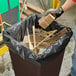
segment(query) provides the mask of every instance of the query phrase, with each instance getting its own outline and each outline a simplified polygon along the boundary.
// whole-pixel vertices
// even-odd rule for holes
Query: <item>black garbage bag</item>
[[[47,57],[57,53],[61,51],[65,51],[64,50],[70,40],[71,37],[73,33],[71,29],[70,28],[60,24],[55,21],[51,24],[45,29],[41,28],[39,25],[38,21],[41,17],[41,15],[39,14],[33,14],[31,15],[26,19],[18,23],[17,23],[14,25],[6,29],[3,33],[3,37],[5,44],[7,44],[8,47],[15,53],[19,55],[24,59],[29,59],[36,60],[36,61],[41,59],[45,59]],[[61,29],[66,27],[68,32],[57,40],[56,42],[47,48],[46,48],[42,54],[37,54],[33,52],[28,48],[25,47],[22,43],[23,40],[26,33],[26,27],[27,29],[27,26],[30,31],[32,29],[32,25],[35,25],[37,29],[38,28],[43,29],[43,30],[48,31],[56,29],[61,30]]]

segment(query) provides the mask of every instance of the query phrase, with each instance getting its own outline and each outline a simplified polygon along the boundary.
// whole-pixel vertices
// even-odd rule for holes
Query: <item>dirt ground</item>
[[[72,65],[72,61],[71,57],[74,51],[74,42],[75,44],[73,37],[72,38],[70,42],[65,50],[64,58],[63,61],[61,69],[60,74],[59,76],[67,76],[68,74],[68,72],[69,74],[71,70],[70,70]],[[8,51],[7,53],[6,53],[2,56],[0,56],[0,76],[16,76],[14,75],[14,71],[13,71],[10,57],[9,52]],[[73,7],[67,11],[58,19],[57,20],[59,23],[63,24],[72,28],[72,31],[74,29],[76,21],[76,6]],[[61,0],[62,5],[63,4],[65,0]],[[37,6],[40,4],[36,4]],[[31,1],[32,0],[30,0],[30,1]]]

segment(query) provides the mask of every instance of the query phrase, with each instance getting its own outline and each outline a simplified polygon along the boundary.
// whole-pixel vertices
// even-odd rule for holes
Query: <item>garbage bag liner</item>
[[[71,29],[70,28],[60,24],[55,21],[51,24],[45,29],[41,28],[39,25],[38,21],[41,17],[41,15],[39,14],[34,14],[30,15],[27,19],[20,21],[22,22],[17,23],[10,27],[6,29],[3,33],[3,38],[6,45],[7,43],[7,45],[12,51],[20,56],[24,59],[29,59],[36,60],[36,61],[41,59],[45,59],[47,57],[57,53],[57,52],[64,51],[65,48],[70,40],[71,37],[73,33]],[[37,54],[33,52],[28,48],[25,47],[22,42],[26,33],[26,28],[28,27],[29,30],[31,30],[33,25],[37,26],[35,27],[38,28],[48,31],[56,29],[60,30],[61,29],[65,27],[67,28],[68,32],[57,40],[56,42],[47,48],[46,48],[42,54]]]

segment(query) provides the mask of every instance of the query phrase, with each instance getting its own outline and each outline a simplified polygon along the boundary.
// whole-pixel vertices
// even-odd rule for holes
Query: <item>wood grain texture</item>
[[[48,16],[43,16],[39,21],[39,25],[43,28],[45,29],[55,20],[55,16],[54,18],[51,14],[46,15]]]

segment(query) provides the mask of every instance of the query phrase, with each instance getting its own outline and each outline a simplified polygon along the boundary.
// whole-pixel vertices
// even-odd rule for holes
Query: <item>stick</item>
[[[36,46],[36,42],[35,31],[35,25],[33,25],[32,29],[33,27],[33,36],[34,44],[34,48]],[[34,49],[35,53],[38,53],[38,48],[36,48]]]
[[[24,0],[23,6],[21,12],[20,16],[22,16],[23,10],[24,9],[26,0]]]
[[[3,24],[9,25],[7,26],[11,26],[12,25],[6,22],[2,22],[2,24],[0,24],[1,27]]]
[[[54,32],[53,30],[51,34],[48,34],[50,35],[45,38],[34,47],[33,50],[46,40],[48,38],[54,34],[57,30],[54,30]]]
[[[29,43],[29,47],[32,51],[33,47],[33,46],[31,42],[29,32],[27,27],[27,34]]]
[[[35,26],[33,26],[33,36],[34,44],[34,48],[36,46],[36,42],[35,33]]]

